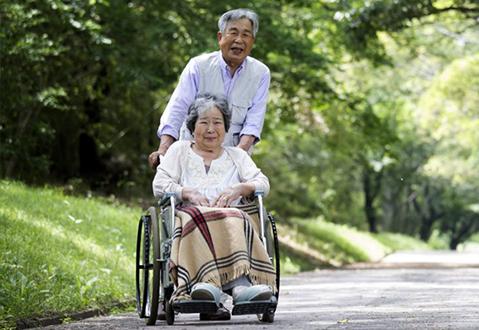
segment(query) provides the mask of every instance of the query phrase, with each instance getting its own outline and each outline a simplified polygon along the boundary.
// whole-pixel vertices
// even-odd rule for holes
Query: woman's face
[[[219,148],[223,142],[225,135],[225,125],[222,113],[218,108],[214,107],[208,110],[207,110],[200,114],[195,124],[194,135],[194,139],[197,147],[203,150],[210,150]]]

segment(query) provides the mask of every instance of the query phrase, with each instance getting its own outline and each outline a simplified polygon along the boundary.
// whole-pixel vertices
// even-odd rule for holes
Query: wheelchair
[[[168,192],[158,203],[157,207],[152,206],[140,217],[137,235],[136,258],[136,306],[139,317],[146,319],[146,325],[155,325],[161,310],[165,312],[166,321],[168,325],[174,324],[175,316],[180,313],[215,313],[219,307],[216,303],[207,302],[187,301],[170,303],[170,299],[175,289],[174,284],[169,275],[168,261],[170,256],[174,226],[176,203],[174,194]],[[259,234],[276,274],[276,291],[271,302],[266,302],[249,303],[244,306],[239,305],[234,306],[231,315],[257,314],[259,322],[274,323],[274,317],[279,297],[280,279],[280,261],[278,237],[274,217],[263,207],[263,193],[259,192],[255,194],[255,201],[250,204],[235,206],[248,214],[253,221],[253,225]]]

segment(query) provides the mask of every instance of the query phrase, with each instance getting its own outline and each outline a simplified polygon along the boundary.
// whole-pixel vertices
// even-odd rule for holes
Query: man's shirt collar
[[[222,55],[221,51],[218,51],[219,62],[224,71],[228,73],[228,76],[231,76],[229,67],[227,63],[225,61]],[[240,73],[242,71],[246,64],[247,56],[245,59],[238,68],[235,73],[235,75]]]

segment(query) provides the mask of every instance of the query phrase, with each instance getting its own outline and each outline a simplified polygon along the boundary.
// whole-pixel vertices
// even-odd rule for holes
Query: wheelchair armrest
[[[170,198],[173,197],[175,198],[175,193],[170,192],[166,192],[158,202],[159,206],[162,208],[168,206],[170,203]]]
[[[264,191],[260,190],[256,191],[255,190],[254,196],[256,197],[260,196],[264,197]]]

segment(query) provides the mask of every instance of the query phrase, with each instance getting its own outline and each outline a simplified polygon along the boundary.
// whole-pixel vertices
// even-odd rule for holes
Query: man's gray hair
[[[189,107],[188,114],[186,120],[186,126],[192,135],[195,129],[195,125],[200,115],[209,110],[215,107],[222,113],[224,122],[225,130],[227,132],[229,128],[232,114],[229,108],[227,100],[223,97],[206,93],[204,94],[200,94]]]
[[[239,20],[245,18],[249,19],[251,22],[253,30],[253,37],[256,37],[259,27],[259,22],[258,15],[254,11],[247,9],[240,8],[240,9],[231,10],[223,14],[218,21],[218,27],[220,31],[224,34],[226,30],[226,27],[229,22]]]

